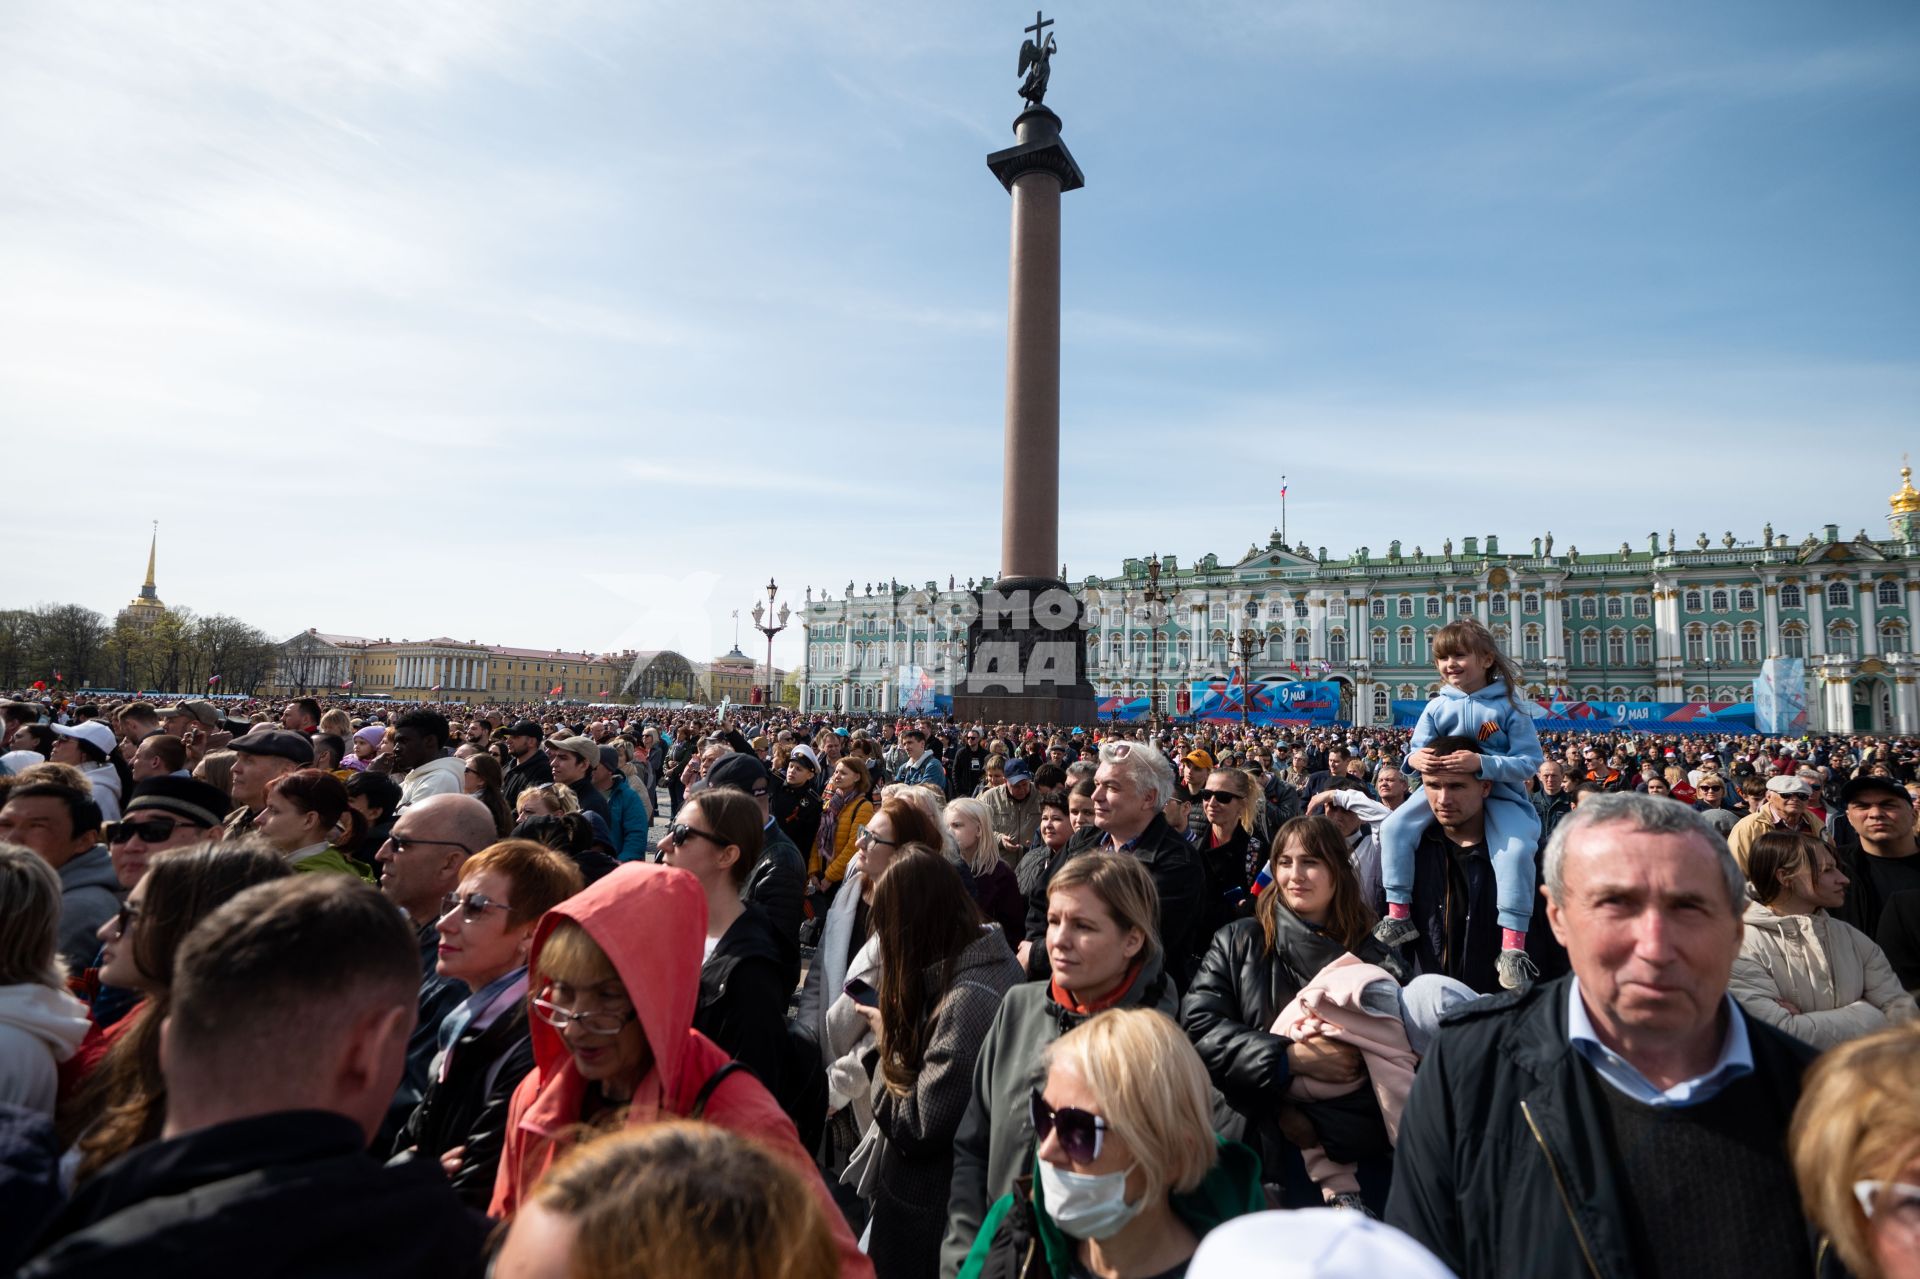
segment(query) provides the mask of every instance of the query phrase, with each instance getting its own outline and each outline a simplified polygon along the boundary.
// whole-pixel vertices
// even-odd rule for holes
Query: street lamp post
[[[1248,726],[1250,709],[1251,668],[1253,657],[1261,638],[1256,628],[1258,616],[1258,602],[1249,597],[1244,607],[1245,623],[1238,635],[1238,650],[1240,655],[1242,680],[1242,720],[1243,730]]]
[[[1158,653],[1160,637],[1160,607],[1168,601],[1168,595],[1159,587],[1160,569],[1160,557],[1156,554],[1149,556],[1147,566],[1148,584],[1142,596],[1148,611],[1151,679],[1151,693],[1149,723],[1151,731],[1157,736],[1160,726],[1160,663]]]
[[[765,703],[769,715],[774,707],[775,685],[772,651],[774,637],[787,627],[790,610],[786,604],[779,606],[777,624],[773,608],[777,592],[777,584],[771,577],[767,589],[767,600],[765,604],[756,603],[751,611],[756,629],[767,637],[767,692]]]

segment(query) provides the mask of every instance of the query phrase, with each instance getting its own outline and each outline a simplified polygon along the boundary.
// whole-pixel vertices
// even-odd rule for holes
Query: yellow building
[[[385,696],[401,700],[474,703],[536,701],[610,702],[624,700],[624,687],[635,667],[636,653],[596,654],[481,644],[442,637],[419,641],[398,641],[324,633],[311,629],[285,642],[270,692],[280,696],[317,695]]]

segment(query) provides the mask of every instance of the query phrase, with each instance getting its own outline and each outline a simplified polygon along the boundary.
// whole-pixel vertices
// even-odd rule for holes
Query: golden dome
[[[1903,465],[1900,471],[1902,482],[1901,490],[1889,498],[1892,513],[1896,515],[1907,515],[1920,514],[1920,491],[1916,491],[1910,481],[1912,467]]]

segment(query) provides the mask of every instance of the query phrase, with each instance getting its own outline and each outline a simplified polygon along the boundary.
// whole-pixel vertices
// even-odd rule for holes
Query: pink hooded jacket
[[[1274,1034],[1295,1040],[1316,1034],[1350,1044],[1362,1054],[1390,1139],[1396,1143],[1400,1118],[1411,1088],[1417,1063],[1400,1018],[1375,1012],[1362,1005],[1361,993],[1376,981],[1394,982],[1389,973],[1348,953],[1326,965],[1278,1015],[1271,1029]],[[1361,1083],[1331,1084],[1296,1075],[1290,1086],[1291,1094],[1304,1101],[1343,1096],[1358,1089]]]
[[[626,1124],[634,1127],[664,1117],[688,1117],[707,1078],[729,1061],[727,1053],[692,1027],[704,950],[707,904],[697,881],[686,871],[656,864],[628,862],[546,914],[536,929],[528,970],[538,974],[540,949],[560,918],[576,921],[607,954],[625,987],[654,1058],[654,1070],[630,1102]],[[529,1021],[536,1065],[514,1092],[490,1215],[500,1219],[511,1215],[550,1166],[573,1145],[588,1089],[558,1031],[536,1016]],[[702,1119],[755,1140],[803,1172],[820,1197],[840,1253],[842,1279],[872,1279],[872,1265],[859,1248],[787,1115],[752,1073],[740,1069],[726,1076],[707,1101]]]

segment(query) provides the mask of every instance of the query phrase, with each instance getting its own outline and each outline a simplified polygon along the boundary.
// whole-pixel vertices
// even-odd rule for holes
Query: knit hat
[[[208,828],[218,827],[232,807],[229,795],[212,785],[189,777],[161,776],[137,784],[125,806],[124,815],[130,817],[137,813],[165,813],[183,818]]]

